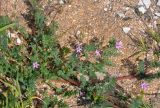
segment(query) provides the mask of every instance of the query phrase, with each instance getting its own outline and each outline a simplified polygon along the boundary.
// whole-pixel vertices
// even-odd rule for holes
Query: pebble
[[[157,20],[159,17],[157,16],[153,16],[153,19]]]
[[[117,12],[117,15],[121,18],[125,18],[125,14],[121,12]]]
[[[128,7],[126,7],[125,10],[127,11],[131,8]]]
[[[155,15],[159,17],[160,17],[160,13],[156,12]]]
[[[127,32],[128,34],[131,29],[130,27],[123,27],[123,32],[127,34]]]
[[[104,11],[107,11],[109,9],[105,8],[104,7]]]
[[[138,6],[140,6],[138,9],[140,12],[144,14],[150,6],[151,5],[151,1],[149,0],[140,0],[138,4]]]
[[[81,33],[82,32],[78,30],[76,34],[76,36],[79,36]]]
[[[20,45],[22,42],[20,38],[17,38],[16,41],[17,45]]]
[[[144,9],[146,8],[142,6],[138,8],[139,12],[143,13],[143,14],[148,10]]]
[[[63,2],[65,1],[61,0],[59,2],[60,5],[63,5],[65,3]]]
[[[151,1],[149,0],[140,0],[138,4],[139,6],[143,6],[143,7],[148,9],[150,7],[151,3]]]
[[[160,0],[158,0],[157,5],[158,6],[160,6]]]

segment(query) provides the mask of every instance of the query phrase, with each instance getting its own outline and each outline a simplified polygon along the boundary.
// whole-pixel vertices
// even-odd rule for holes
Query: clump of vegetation
[[[129,57],[132,57],[138,55],[136,67],[138,68],[135,69],[137,73],[133,73],[136,74],[134,75],[141,79],[150,79],[159,78],[159,72],[160,70],[158,69],[160,65],[159,64],[160,60],[159,62],[160,52],[160,42],[159,35],[160,35],[159,31],[155,29],[147,28],[146,33],[145,31],[145,36],[141,36],[138,38],[139,37],[134,37],[130,35],[129,36],[133,42],[135,47],[139,50],[134,53],[134,54]],[[154,70],[153,69],[157,71],[158,72],[153,72],[156,74],[148,74],[148,73],[150,69]]]
[[[152,105],[150,104],[148,104],[144,102],[142,97],[140,96],[136,97],[134,100],[133,98],[132,104],[128,107],[133,108],[152,108]]]
[[[61,47],[54,32],[59,28],[57,24],[54,20],[48,27],[45,23],[46,19],[44,15],[42,10],[37,6],[35,1],[30,1],[31,6],[32,4],[33,9],[31,13],[32,22],[32,26],[34,27],[32,34],[27,33],[22,26],[18,25],[18,22],[14,22],[10,20],[7,16],[1,16],[0,19],[0,58],[0,107],[12,108],[41,107],[47,108],[56,106],[61,107],[69,107],[65,103],[63,99],[58,99],[58,95],[64,96],[68,96],[79,92],[79,99],[78,103],[82,106],[85,102],[92,103],[97,103],[106,98],[104,94],[108,91],[109,92],[114,89],[115,83],[115,79],[109,76],[105,70],[105,66],[113,64],[110,59],[111,56],[116,55],[117,49],[112,44],[116,43],[114,41],[108,46],[102,48],[101,44],[94,42],[89,43],[91,44],[85,44],[80,42],[76,43],[72,46]],[[52,89],[54,93],[48,96],[47,93],[41,94],[44,96],[40,97],[37,93],[36,86],[36,81],[39,79],[43,79],[43,82],[47,82],[50,80],[63,80],[73,86],[77,87],[76,92],[67,90],[62,88],[57,88],[55,85]]]
[[[29,0],[28,3],[31,9],[29,12],[29,20],[28,24],[32,30],[32,33],[28,33],[18,22],[11,21],[7,16],[0,16],[0,84],[0,107],[9,108],[30,108],[32,107],[49,108],[57,107],[62,108],[66,108],[70,106],[65,103],[64,98],[68,96],[78,95],[77,101],[78,105],[84,105],[89,104],[91,108],[95,108],[99,107],[104,108],[110,108],[114,106],[110,100],[114,92],[115,99],[117,103],[123,102],[123,107],[129,107],[125,102],[131,98],[121,91],[121,92],[115,90],[116,86],[116,79],[108,74],[106,68],[108,66],[116,66],[112,62],[110,58],[117,55],[122,47],[122,42],[113,38],[110,40],[108,45],[104,46],[101,45],[102,43],[93,39],[87,44],[83,43],[81,39],[77,38],[76,42],[64,47],[59,44],[58,37],[55,32],[58,28],[58,22],[52,21],[50,25],[46,25],[46,18],[41,8],[37,4],[36,0]],[[144,37],[140,40],[136,40],[136,45],[140,47],[140,51],[136,52],[135,54],[143,52],[147,54],[150,48],[150,47]],[[146,76],[146,59],[139,61],[137,69],[138,70],[138,74],[142,77]],[[139,98],[134,99],[132,104],[130,106],[132,108],[150,108],[142,101],[142,97],[137,97]],[[50,86],[50,90],[53,91],[49,93],[45,89],[40,93],[37,88],[38,84],[38,80]],[[67,86],[64,85],[60,87],[57,86],[52,83],[53,79],[55,81],[70,84]],[[154,67],[159,66],[159,62],[155,61],[149,61],[150,66]],[[155,35],[155,33],[150,34],[154,41],[159,43],[159,39]],[[159,46],[156,46],[154,52],[154,53],[159,58]],[[70,85],[74,87],[74,89],[69,89]],[[156,76],[160,76],[158,73]]]

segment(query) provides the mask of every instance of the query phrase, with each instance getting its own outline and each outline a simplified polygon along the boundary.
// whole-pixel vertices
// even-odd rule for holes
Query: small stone
[[[158,0],[157,5],[160,6],[160,0]]]
[[[156,30],[157,26],[157,21],[154,21],[153,24],[153,28],[155,28]]]
[[[140,6],[138,9],[140,12],[144,14],[147,10],[145,9],[148,9],[150,7],[151,3],[151,1],[149,0],[140,0],[138,4],[138,6]]]
[[[139,12],[141,12],[143,14],[147,11],[144,6],[142,6],[138,8]]]
[[[81,33],[82,32],[78,30],[76,34],[76,36],[80,35]]]
[[[117,12],[117,15],[121,18],[125,18],[125,14],[121,12]]]
[[[155,15],[159,17],[160,17],[160,13],[156,12]]]
[[[159,17],[157,16],[153,16],[153,19],[157,20]]]
[[[107,11],[109,9],[105,8],[104,7],[104,11]]]
[[[64,1],[62,0],[60,0],[59,3],[60,5],[64,5]]]
[[[138,4],[139,6],[143,6],[143,7],[148,9],[150,7],[151,3],[151,1],[149,0],[140,0]]]
[[[17,45],[20,45],[22,42],[20,38],[17,38],[16,41]]]
[[[126,7],[125,10],[127,11],[131,8],[128,7]]]
[[[127,34],[127,32],[128,34],[131,29],[130,27],[123,27],[123,32]]]

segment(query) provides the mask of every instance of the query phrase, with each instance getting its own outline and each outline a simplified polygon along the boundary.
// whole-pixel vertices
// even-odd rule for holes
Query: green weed
[[[69,96],[78,92],[85,91],[84,97],[91,102],[95,103],[105,99],[104,95],[108,90],[108,92],[113,89],[116,82],[115,79],[110,77],[107,73],[105,69],[105,65],[112,66],[113,64],[110,59],[110,57],[117,54],[117,50],[114,46],[113,48],[114,40],[110,43],[109,47],[103,47],[99,44],[95,43],[87,44],[81,43],[83,44],[78,46],[77,47],[78,43],[74,43],[76,47],[72,48],[69,46],[61,47],[54,32],[58,29],[58,24],[54,21],[48,26],[45,24],[46,20],[42,10],[38,6],[35,0],[29,2],[33,8],[32,12],[30,17],[33,18],[33,25],[34,29],[32,29],[33,33],[31,34],[27,33],[22,26],[19,25],[18,22],[12,22],[7,16],[3,17],[0,17],[0,66],[0,86],[2,86],[2,90],[0,93],[0,107],[9,108],[22,108],[39,107],[48,108],[57,106],[61,108],[69,107],[62,101],[57,98],[58,95]],[[55,90],[56,94],[49,96],[44,92],[43,97],[39,97],[36,91],[36,81],[39,79],[43,79],[45,83],[45,81],[62,79],[71,84],[79,88],[79,90],[75,91],[68,91],[55,87],[51,90]],[[10,32],[13,31],[13,33],[18,32],[16,39],[18,38],[24,41],[20,44],[15,44],[14,39],[8,36],[7,32]],[[105,76],[102,78],[97,78],[96,72]],[[92,57],[93,61],[89,59]],[[78,80],[78,74],[80,77]]]

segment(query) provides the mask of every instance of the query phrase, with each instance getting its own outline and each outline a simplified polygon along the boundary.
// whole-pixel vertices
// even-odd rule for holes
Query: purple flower
[[[121,49],[123,45],[121,41],[117,41],[115,46],[117,49]]]
[[[100,56],[101,54],[100,55],[100,50],[96,50],[95,53],[96,56]]]
[[[81,53],[82,49],[81,47],[77,47],[76,50],[77,53]]]
[[[84,91],[80,91],[79,94],[79,96],[85,96],[86,93]]]
[[[32,62],[34,63],[32,65],[34,69],[38,69],[40,65],[36,62]]]
[[[141,82],[141,88],[145,90],[146,89],[147,89],[149,85],[147,83],[143,82],[142,84]]]
[[[82,49],[82,48],[81,44],[78,44],[76,48],[76,53],[81,53]]]

